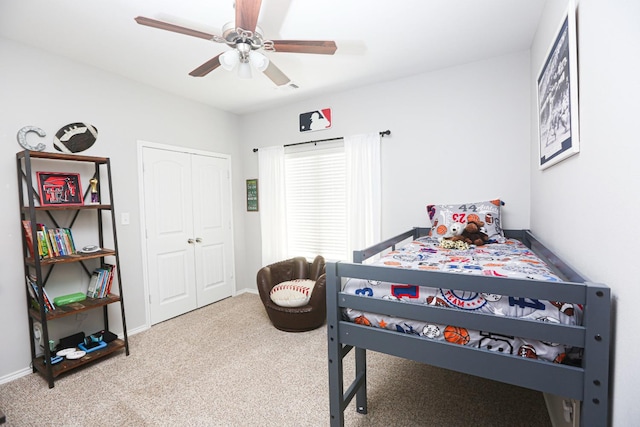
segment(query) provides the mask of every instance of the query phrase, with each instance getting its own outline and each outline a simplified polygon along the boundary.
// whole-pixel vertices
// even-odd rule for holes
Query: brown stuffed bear
[[[474,221],[469,221],[466,225],[461,235],[452,237],[451,240],[461,240],[469,244],[480,246],[484,245],[489,239],[487,234],[481,231],[481,228],[485,225],[483,221],[478,220]]]

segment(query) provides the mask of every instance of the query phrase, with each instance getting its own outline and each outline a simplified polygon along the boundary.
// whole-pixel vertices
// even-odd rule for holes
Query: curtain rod
[[[284,147],[287,147],[300,145],[314,143],[325,142],[343,139],[345,137],[335,137],[337,138],[322,139],[318,140],[314,140],[302,142],[287,144],[284,145]],[[382,138],[386,135],[390,135],[392,131],[388,130],[384,130],[386,131],[380,131],[379,133]],[[254,147],[253,151],[254,153],[258,151],[259,149]]]

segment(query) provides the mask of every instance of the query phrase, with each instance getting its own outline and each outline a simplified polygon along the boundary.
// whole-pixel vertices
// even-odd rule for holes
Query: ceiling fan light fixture
[[[252,50],[249,54],[249,60],[251,64],[259,71],[264,71],[268,67],[269,63],[269,59],[263,54]]]
[[[240,62],[238,68],[238,77],[242,79],[251,79],[252,77],[251,67],[249,63],[250,62]]]
[[[328,40],[271,40],[264,37],[262,29],[257,24],[261,9],[262,0],[235,0],[237,8],[235,15],[236,19],[225,24],[222,30],[222,36],[205,32],[190,28],[141,16],[134,18],[138,24],[223,44],[232,50],[217,55],[189,73],[192,77],[202,77],[219,68],[230,71],[237,67],[239,78],[251,78],[252,66],[264,73],[275,85],[279,87],[289,84],[290,80],[276,65],[271,62],[264,52],[285,52],[333,55],[337,49],[336,42]]]
[[[235,39],[237,36],[235,24],[234,22],[228,22],[223,26],[222,31],[222,36],[225,40],[228,43],[232,43]]]
[[[240,59],[239,52],[234,49],[226,52],[219,56],[219,61],[222,68],[228,71],[230,71],[239,63]]]

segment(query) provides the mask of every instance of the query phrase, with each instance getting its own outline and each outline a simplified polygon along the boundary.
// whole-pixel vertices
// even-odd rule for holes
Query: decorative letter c
[[[33,132],[37,133],[41,137],[46,136],[46,133],[41,129],[37,127],[33,126],[25,126],[18,131],[17,138],[20,145],[26,149],[34,151],[43,151],[46,147],[46,145],[42,143],[38,143],[38,145],[34,147],[35,146],[30,146],[26,140],[26,136],[29,132]]]

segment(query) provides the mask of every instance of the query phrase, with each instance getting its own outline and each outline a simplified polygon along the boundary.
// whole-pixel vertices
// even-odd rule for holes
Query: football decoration
[[[81,152],[91,147],[96,141],[98,134],[97,128],[89,124],[81,123],[72,123],[61,128],[55,135],[53,144],[55,149],[64,153],[76,153]]]
[[[520,347],[518,351],[518,355],[521,357],[536,359],[538,359],[536,352],[534,347],[528,344],[525,344]]]

